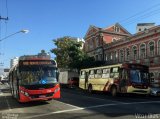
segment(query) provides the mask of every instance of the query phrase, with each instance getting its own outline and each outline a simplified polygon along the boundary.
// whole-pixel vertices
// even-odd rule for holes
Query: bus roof
[[[88,70],[100,68],[101,69],[102,68],[106,68],[117,67],[121,67],[123,65],[121,64],[115,64],[113,65],[109,65],[97,67],[90,68],[80,69],[83,70]]]
[[[103,66],[90,68],[81,69],[81,71],[86,70],[91,70],[99,68],[100,69],[106,68],[117,67],[122,67],[126,65],[126,66],[131,65],[137,65],[147,67],[149,67],[141,64],[135,63],[122,63],[120,64],[116,64]]]

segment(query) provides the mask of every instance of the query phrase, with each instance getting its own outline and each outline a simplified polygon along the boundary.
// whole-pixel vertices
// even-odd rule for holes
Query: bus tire
[[[111,96],[115,97],[117,94],[117,90],[116,86],[112,86],[111,89],[110,94],[111,92]]]
[[[91,93],[93,92],[91,83],[88,87],[88,92]]]

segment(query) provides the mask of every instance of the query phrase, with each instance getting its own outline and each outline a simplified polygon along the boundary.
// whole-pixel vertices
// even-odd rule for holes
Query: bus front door
[[[87,71],[85,74],[85,87],[83,88],[88,89],[88,79],[89,73]]]

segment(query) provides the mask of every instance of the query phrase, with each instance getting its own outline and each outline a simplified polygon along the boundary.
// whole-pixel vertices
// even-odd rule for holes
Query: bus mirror
[[[58,82],[59,80],[59,71],[56,72],[56,78]]]

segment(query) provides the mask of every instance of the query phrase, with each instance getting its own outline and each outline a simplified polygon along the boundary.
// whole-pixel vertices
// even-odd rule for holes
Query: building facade
[[[85,50],[88,55],[93,56],[96,58],[94,55],[95,54],[102,55],[104,57],[98,60],[104,60],[106,64],[106,65],[113,64],[121,63],[125,62],[134,63],[140,63],[149,66],[150,73],[151,75],[151,79],[155,80],[160,81],[160,26],[155,26],[153,27],[152,27],[132,35],[126,33],[125,35],[119,34],[114,34],[116,33],[106,35],[106,33],[101,31],[102,34],[101,37],[97,38],[97,35],[94,30],[92,34],[92,37],[88,40],[87,38],[85,44],[85,48],[90,48],[90,50]],[[103,52],[96,47],[94,47],[92,46],[102,43],[99,41],[103,41],[103,46],[102,44],[100,45],[103,50]],[[113,40],[113,39],[115,36],[120,39],[117,40]],[[97,42],[95,41],[98,41],[99,40],[98,44]],[[93,44],[93,43],[97,43],[97,44]],[[91,38],[92,42],[90,40]],[[121,31],[121,26],[120,29]],[[112,41],[111,39],[112,37]]]
[[[131,34],[119,24],[117,23],[109,27],[105,28],[101,28],[94,26],[90,26],[84,38],[85,41],[84,46],[84,50],[89,56],[93,57],[97,60],[100,61],[104,61],[105,56],[106,58],[104,51],[105,45],[111,43],[111,42],[115,42],[123,38],[125,38],[131,36]]]

